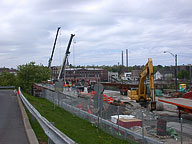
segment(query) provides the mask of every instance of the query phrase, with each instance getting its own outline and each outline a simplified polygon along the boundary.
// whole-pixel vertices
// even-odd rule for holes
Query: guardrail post
[[[32,117],[31,118],[33,123],[35,121],[35,117],[31,114]]]

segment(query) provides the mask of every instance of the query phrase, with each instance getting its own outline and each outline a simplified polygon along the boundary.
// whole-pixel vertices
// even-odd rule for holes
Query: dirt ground
[[[140,114],[139,114],[141,110],[143,111],[144,119],[145,135],[149,137],[151,137],[168,144],[177,144],[181,143],[181,137],[182,139],[183,144],[192,144],[192,114],[186,113],[182,113],[182,131],[182,137],[181,134],[181,121],[178,116],[178,111],[176,106],[169,104],[165,103],[161,103],[163,104],[163,111],[153,111],[152,113],[148,110],[144,108],[138,109],[133,111],[131,114],[140,119],[141,119]],[[158,119],[162,119],[166,121],[167,130],[172,129],[176,131],[175,136],[159,136],[156,134],[157,128],[157,121]],[[126,100],[128,99],[127,96],[121,96],[119,92],[115,91],[106,90],[104,93],[109,96],[114,97],[112,98]],[[141,130],[139,131],[138,129],[138,132],[141,132]],[[158,97],[157,100],[158,102]]]

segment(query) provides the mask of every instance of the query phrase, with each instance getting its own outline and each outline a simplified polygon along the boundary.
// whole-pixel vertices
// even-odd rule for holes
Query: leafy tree
[[[3,86],[16,86],[17,88],[18,84],[18,81],[16,76],[12,73],[10,73],[5,71],[1,73],[0,78],[0,85]]]
[[[182,70],[178,73],[177,77],[180,79],[189,79],[189,72],[184,70]]]
[[[43,81],[48,81],[46,80],[50,79],[51,75],[51,70],[49,68],[45,67],[42,65],[35,65],[35,62],[30,62],[30,63],[23,65],[18,66],[18,78],[20,86],[26,91],[29,92],[31,92],[32,85],[35,83],[41,83]]]
[[[156,65],[158,66],[153,66],[154,70],[154,74],[155,73],[162,68],[164,67],[161,65]]]

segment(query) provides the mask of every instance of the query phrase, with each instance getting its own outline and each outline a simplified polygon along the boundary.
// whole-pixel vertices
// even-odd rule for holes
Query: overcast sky
[[[56,33],[57,27],[61,27],[52,64],[53,65],[61,65],[68,42],[71,34],[75,34],[74,40],[71,46],[69,60],[72,65],[117,65],[121,60],[121,52],[128,49],[129,53],[129,65],[144,65],[148,58],[153,58],[153,65],[174,65],[174,58],[171,54],[162,52],[167,51],[178,55],[178,64],[192,64],[192,0],[0,0],[0,67],[11,67],[15,68],[19,65],[28,63],[34,61],[39,64],[47,65],[50,57]]]

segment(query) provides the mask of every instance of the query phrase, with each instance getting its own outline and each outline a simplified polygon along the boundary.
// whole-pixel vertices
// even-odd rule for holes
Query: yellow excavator
[[[151,103],[151,111],[155,110],[156,108],[155,94],[154,89],[154,80],[153,67],[152,60],[153,59],[149,58],[147,63],[144,67],[141,73],[140,74],[140,80],[138,89],[134,90],[130,90],[128,91],[128,95],[131,100],[136,100],[136,102],[138,102],[142,105],[146,105],[150,103]],[[150,91],[148,94],[147,89],[147,76],[148,78],[150,83],[149,87],[150,85]]]

